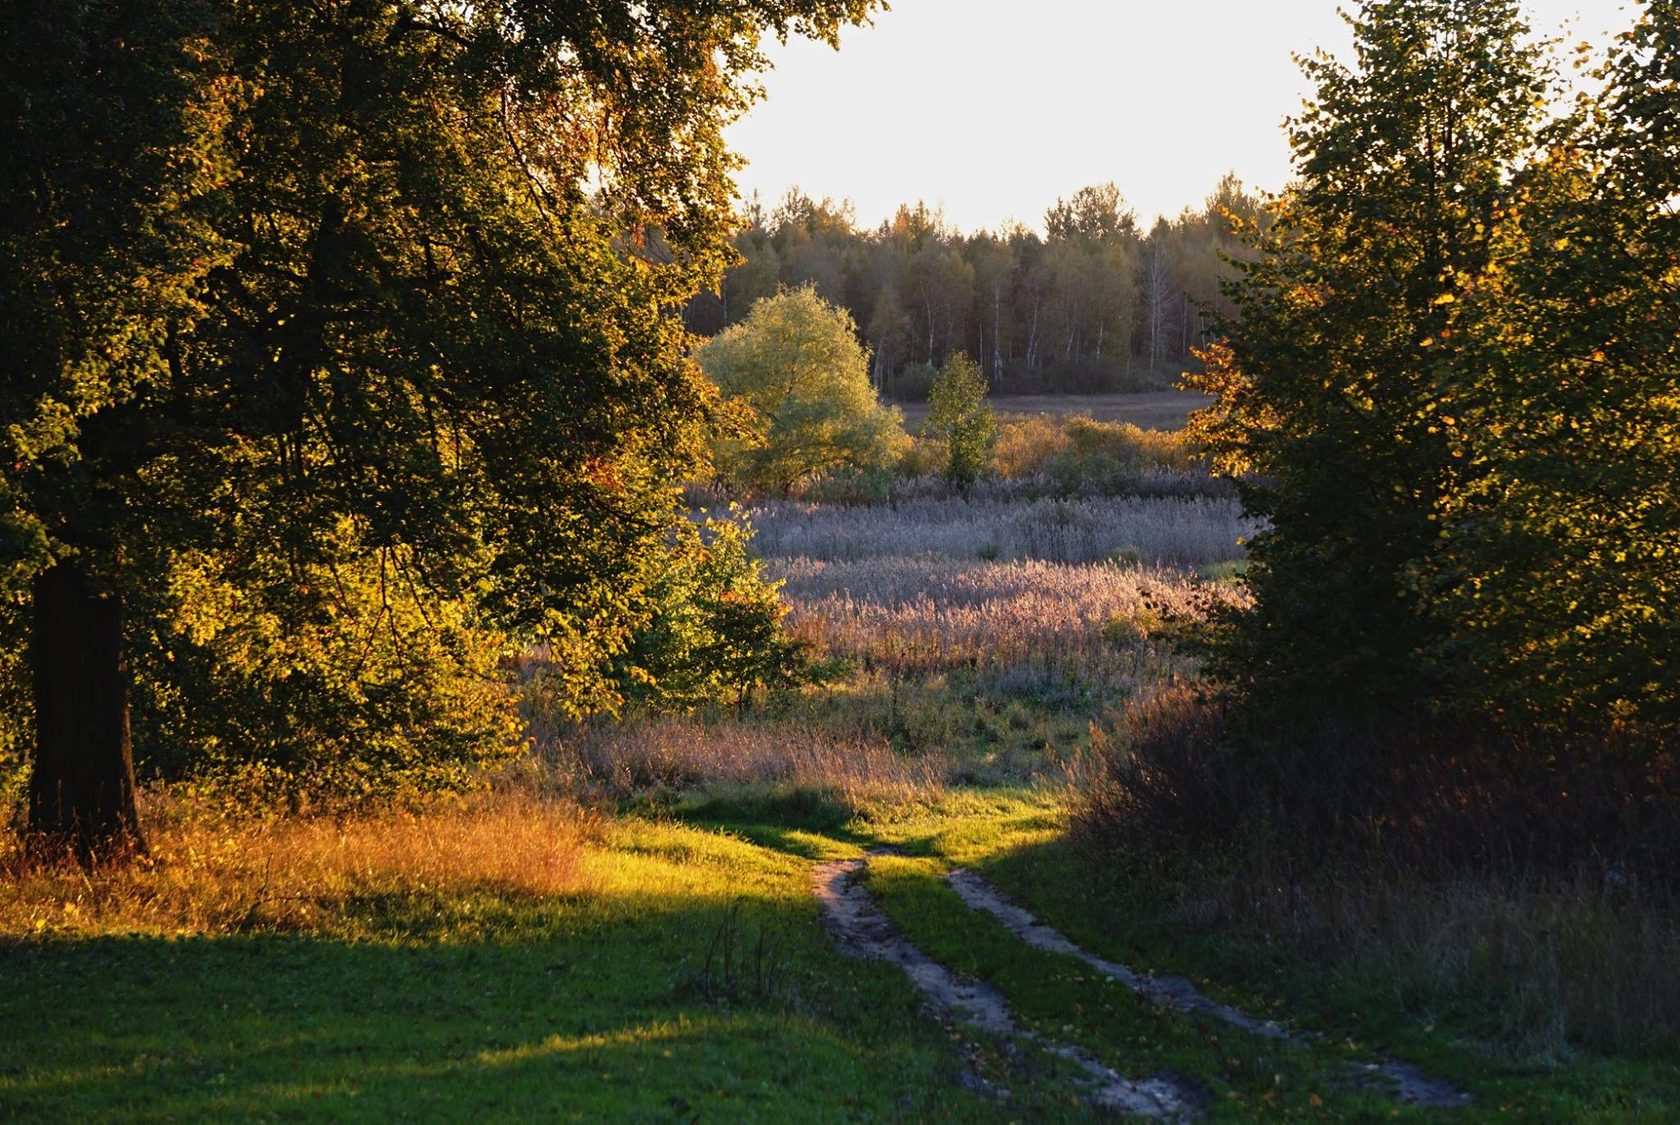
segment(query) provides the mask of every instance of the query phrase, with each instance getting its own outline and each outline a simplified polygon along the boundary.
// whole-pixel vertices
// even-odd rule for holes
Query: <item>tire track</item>
[[[1001,993],[982,983],[960,981],[947,969],[904,938],[858,880],[867,863],[867,858],[821,863],[814,868],[815,890],[840,949],[855,957],[894,963],[902,969],[930,1006],[976,1028],[1002,1038],[1033,1044],[1077,1066],[1085,1074],[1089,1101],[1109,1109],[1138,1116],[1183,1121],[1199,1115],[1200,1091],[1165,1074],[1142,1080],[1127,1079],[1076,1046],[1050,1040],[1016,1024]],[[980,1085],[995,1096],[1008,1097],[1007,1092],[980,1081]]]
[[[1075,957],[1099,973],[1155,1003],[1184,1014],[1206,1016],[1255,1035],[1294,1046],[1306,1047],[1320,1035],[1285,1028],[1274,1021],[1256,1019],[1239,1009],[1207,997],[1184,978],[1143,973],[1091,953],[1009,900],[979,874],[961,868],[950,871],[945,880],[971,908],[991,915],[1009,931],[1033,948]],[[1361,1079],[1387,1081],[1399,1102],[1429,1108],[1456,1108],[1471,1104],[1471,1096],[1448,1083],[1430,1077],[1413,1064],[1389,1059],[1357,1065]]]

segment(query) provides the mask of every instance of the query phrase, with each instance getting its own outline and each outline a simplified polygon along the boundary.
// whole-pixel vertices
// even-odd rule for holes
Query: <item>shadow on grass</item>
[[[1169,856],[1104,856],[1078,848],[1065,834],[1012,841],[983,855],[971,851],[961,863],[981,873],[1011,899],[1086,949],[1140,970],[1183,975],[1210,995],[1266,1018],[1324,1033],[1313,1048],[1322,1065],[1333,1068],[1345,1058],[1397,1057],[1472,1093],[1479,1109],[1454,1110],[1455,1120],[1469,1120],[1494,1111],[1524,1120],[1670,1120],[1680,1099],[1680,1064],[1671,1055],[1615,1056],[1575,1052],[1565,1064],[1537,1067],[1490,1052],[1481,1036],[1498,997],[1465,995],[1442,1004],[1412,995],[1403,982],[1381,971],[1381,960],[1336,959],[1234,921],[1209,908],[1202,889],[1186,879],[1187,868]],[[1434,1120],[1447,1111],[1395,1106],[1403,1114]],[[948,842],[935,839],[941,854],[948,854]]]
[[[482,1114],[590,1119],[792,1119],[817,1106],[835,1116],[883,1119],[986,1115],[987,1108],[953,1085],[953,1062],[891,968],[837,962],[808,902],[743,898],[733,909],[740,942],[767,932],[778,986],[735,994],[718,946],[730,902],[650,897],[637,901],[445,899],[413,894],[354,902],[372,940],[271,935],[213,938],[123,937],[0,941],[0,1119],[209,1118],[236,1115],[325,1118],[462,1118]]]

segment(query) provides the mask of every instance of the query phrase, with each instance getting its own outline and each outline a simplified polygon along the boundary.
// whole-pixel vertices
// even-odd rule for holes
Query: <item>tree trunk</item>
[[[59,562],[36,578],[33,585],[34,617],[30,657],[34,682],[36,748],[28,798],[26,832],[30,853],[46,860],[71,855],[84,865],[145,853],[136,811],[129,722],[128,672],[123,643],[120,599],[96,592],[76,563]]]
[[[1003,364],[1001,346],[1001,296],[999,287],[994,286],[994,298],[993,363],[993,386],[1000,384],[1003,370]]]

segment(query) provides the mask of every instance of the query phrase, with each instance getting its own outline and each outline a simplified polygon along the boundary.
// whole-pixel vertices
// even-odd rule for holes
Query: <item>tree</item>
[[[1680,459],[1680,223],[1675,200],[1680,197],[1680,6],[1653,2],[1603,67],[1604,91],[1552,130],[1544,156],[1525,171],[1495,230],[1499,268],[1488,272],[1463,303],[1453,328],[1469,341],[1470,374],[1453,417],[1441,423],[1474,467],[1443,513],[1441,550],[1427,572],[1426,591],[1452,627],[1445,654],[1470,670],[1455,683],[1457,704],[1533,726],[1602,735],[1617,728],[1675,730],[1680,720]]]
[[[1046,213],[1045,224],[1048,236],[1046,259],[1052,275],[1050,314],[1056,318],[1061,363],[1070,370],[1099,368],[1105,359],[1116,356],[1122,364],[1129,358],[1136,287],[1131,275],[1131,249],[1136,240],[1136,220],[1113,184],[1083,188],[1067,201],[1058,200]],[[1083,390],[1100,389],[1087,383],[1073,388]]]
[[[868,355],[858,341],[855,323],[846,312],[829,305],[809,287],[786,291],[760,302],[748,318],[708,341],[695,356],[729,401],[745,406],[745,433],[724,439],[719,450],[720,468],[738,481],[784,493],[800,481],[839,468],[887,468],[896,461],[906,441],[898,410],[881,406],[870,383]]]
[[[1317,97],[1290,129],[1299,180],[1273,206],[1273,226],[1256,234],[1255,257],[1230,291],[1240,319],[1227,325],[1228,343],[1205,352],[1209,371],[1187,382],[1219,398],[1192,426],[1226,471],[1246,473],[1245,505],[1267,525],[1251,544],[1248,580],[1257,600],[1253,612],[1237,618],[1217,670],[1244,687],[1253,706],[1320,718],[1351,714],[1413,714],[1439,696],[1442,680],[1454,674],[1426,655],[1439,649],[1445,627],[1421,593],[1419,575],[1437,548],[1442,513],[1469,470],[1451,430],[1466,377],[1462,340],[1448,325],[1452,305],[1492,267],[1491,228],[1509,196],[1509,175],[1531,151],[1546,78],[1512,0],[1367,0],[1353,17],[1357,62],[1351,69],[1321,55],[1304,63]]]
[[[946,475],[955,482],[973,482],[984,470],[997,430],[994,412],[986,398],[987,384],[977,364],[963,352],[954,354],[931,385],[926,429],[945,441],[949,451]]]
[[[615,0],[581,9],[515,0],[465,6],[367,0],[300,6],[220,0],[38,4],[7,17],[0,102],[10,149],[0,178],[1,436],[0,531],[5,592],[32,600],[31,654],[36,740],[27,828],[40,849],[91,859],[141,848],[129,761],[129,685],[176,682],[165,664],[131,665],[136,638],[193,635],[181,621],[158,617],[158,592],[208,559],[224,587],[320,630],[348,611],[381,621],[390,599],[364,604],[334,588],[343,569],[401,587],[417,606],[458,605],[471,623],[549,642],[558,677],[583,699],[606,683],[610,660],[648,616],[645,578],[674,518],[673,483],[700,460],[708,391],[685,357],[686,338],[669,312],[722,273],[732,192],[721,128],[750,102],[761,34],[807,33],[833,43],[840,24],[867,16],[870,0],[732,0],[647,6]],[[303,654],[281,660],[262,633],[240,651],[240,678],[282,684]]]

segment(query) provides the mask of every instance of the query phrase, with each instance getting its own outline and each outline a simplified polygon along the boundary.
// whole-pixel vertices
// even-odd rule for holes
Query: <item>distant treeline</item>
[[[1194,359],[1191,350],[1206,342],[1215,315],[1228,310],[1219,283],[1233,269],[1225,257],[1242,252],[1234,225],[1258,221],[1261,203],[1228,174],[1202,205],[1144,231],[1113,183],[1081,189],[1046,212],[1043,235],[1020,224],[964,235],[923,203],[901,206],[894,218],[871,230],[858,227],[851,204],[812,199],[796,188],[769,212],[755,201],[734,244],[744,259],[729,271],[719,292],[699,296],[687,308],[688,326],[707,336],[747,316],[755,302],[785,286],[813,285],[821,296],[849,311],[872,354],[871,379],[884,394],[905,401],[925,397],[933,372],[958,350],[976,357],[995,392],[1022,393],[1115,391],[1161,385]]]

